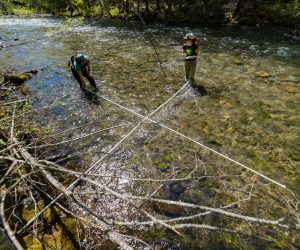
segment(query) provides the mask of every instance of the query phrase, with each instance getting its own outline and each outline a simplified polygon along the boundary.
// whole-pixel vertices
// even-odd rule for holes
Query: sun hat
[[[190,39],[192,40],[195,39],[195,35],[193,33],[189,33],[187,34],[186,34],[184,38],[185,40]]]

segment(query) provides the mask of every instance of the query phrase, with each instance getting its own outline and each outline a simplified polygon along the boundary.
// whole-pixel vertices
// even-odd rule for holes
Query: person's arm
[[[183,58],[185,61],[186,55],[186,50],[185,46],[183,46],[182,53]]]
[[[198,47],[195,51],[197,58],[199,53],[199,49]]]
[[[73,61],[76,59],[74,59],[76,55],[77,54],[75,54],[71,56],[70,60],[68,60],[68,66],[71,67],[72,67]]]

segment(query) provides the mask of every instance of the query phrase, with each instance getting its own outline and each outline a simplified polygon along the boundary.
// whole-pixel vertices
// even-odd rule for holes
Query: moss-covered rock
[[[159,166],[158,165],[160,171],[164,172],[168,171],[168,170],[170,167],[171,166],[167,163],[160,163]]]
[[[11,83],[18,84],[22,84],[27,80],[31,78],[31,75],[28,73],[22,73],[20,74],[15,73],[11,74],[5,74],[4,77],[4,81],[2,82],[6,83],[10,82]]]
[[[44,223],[43,230],[39,230],[36,235],[29,234],[20,239],[21,244],[23,245],[25,249],[39,250],[40,249],[78,249],[78,237],[76,221],[69,217],[63,219],[59,218],[58,209],[54,208],[49,208],[42,214],[42,219]],[[22,215],[23,219],[27,222],[33,218],[36,214],[38,212],[44,208],[44,200],[39,200],[37,204],[37,210],[34,208],[31,209],[27,208],[23,208]],[[63,246],[63,248],[59,248],[59,246]]]

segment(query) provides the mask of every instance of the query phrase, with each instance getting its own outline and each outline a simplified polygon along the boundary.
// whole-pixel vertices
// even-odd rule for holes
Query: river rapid
[[[14,71],[23,72],[35,69],[40,71],[26,83],[30,90],[30,106],[39,109],[39,124],[46,129],[51,130],[53,134],[80,126],[82,127],[60,134],[56,141],[67,140],[93,133],[95,134],[59,147],[59,151],[67,154],[79,154],[76,169],[85,170],[94,165],[91,173],[137,178],[167,178],[185,177],[193,171],[200,176],[206,175],[219,177],[200,181],[193,181],[161,186],[159,196],[166,199],[179,200],[215,207],[223,206],[233,201],[240,189],[249,192],[247,188],[255,179],[258,186],[254,201],[239,207],[241,213],[271,218],[284,214],[277,205],[272,206],[274,197],[262,195],[263,186],[270,186],[279,191],[281,187],[228,160],[173,132],[156,124],[146,121],[115,149],[109,151],[143,119],[110,102],[82,92],[66,64],[73,53],[85,53],[91,60],[92,72],[100,89],[98,94],[145,116],[149,114],[167,100],[184,85],[184,64],[181,53],[184,35],[192,31],[198,35],[200,51],[196,73],[196,83],[207,91],[203,95],[188,85],[164,107],[153,115],[152,119],[237,161],[289,188],[298,198],[300,193],[300,142],[299,138],[300,130],[300,44],[286,39],[287,28],[273,27],[258,28],[242,26],[206,27],[170,27],[151,24],[145,32],[139,23],[126,23],[118,21],[76,21],[72,22],[57,18],[0,18],[0,72]],[[219,233],[196,230],[185,230],[188,237],[183,239],[163,230],[137,226],[132,232],[124,230],[122,232],[140,237],[159,249],[206,249],[212,244],[215,249],[234,247],[252,249],[268,246],[264,241],[258,243],[255,239],[228,238]],[[110,220],[135,220],[144,218],[135,206],[107,194],[95,194],[95,185],[82,183],[77,189],[79,195],[93,211]],[[146,196],[150,195],[158,188],[157,184],[99,177],[94,179],[117,191]],[[230,226],[230,221],[211,216],[203,223]],[[162,213],[171,218],[188,213],[160,207]],[[83,216],[83,211],[74,205],[73,209]],[[157,59],[154,44],[161,63]],[[227,175],[225,180],[219,176]]]

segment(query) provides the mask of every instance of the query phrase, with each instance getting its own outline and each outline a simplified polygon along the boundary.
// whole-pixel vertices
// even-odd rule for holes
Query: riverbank
[[[0,137],[0,172],[1,214],[0,249],[15,249],[11,244],[11,240],[16,247],[42,249],[46,246],[52,249],[56,248],[57,244],[64,245],[64,249],[78,249],[79,244],[78,231],[78,225],[75,219],[66,214],[62,214],[56,206],[46,209],[42,214],[39,220],[35,220],[34,229],[26,230],[21,234],[13,238],[14,230],[20,230],[22,226],[31,220],[38,212],[42,211],[45,207],[57,193],[46,187],[44,178],[40,171],[30,161],[27,157],[32,157],[36,162],[40,161],[39,157],[46,159],[52,155],[50,152],[38,156],[34,152],[37,145],[47,143],[47,137],[51,129],[44,129],[39,122],[37,110],[31,106],[32,98],[32,93],[30,89],[24,82],[30,78],[29,73],[16,73],[7,75],[2,72],[0,75],[0,126],[1,130]],[[9,233],[10,239],[3,235]],[[27,150],[27,147],[31,145],[36,145]],[[2,229],[5,228],[5,234]]]
[[[107,2],[104,4],[91,3],[87,4],[80,0],[76,5],[69,2],[55,2],[50,5],[46,3],[33,6],[25,0],[20,0],[0,5],[0,13],[8,15],[23,15],[42,16],[51,14],[55,16],[97,18],[115,18],[123,20],[139,20],[140,15],[146,22],[155,23],[159,23],[169,25],[190,26],[208,24],[220,25],[227,24],[235,24],[259,26],[285,26],[299,30],[300,19],[299,15],[300,9],[300,5],[297,0],[288,2],[284,1],[232,1],[226,4],[205,2],[200,1],[195,4],[179,3],[179,5],[170,3],[166,4],[157,0],[156,4],[146,5],[131,3],[129,1],[123,4],[117,2],[114,4]]]

